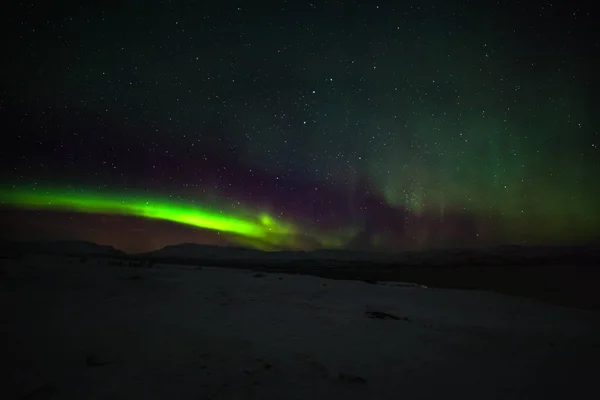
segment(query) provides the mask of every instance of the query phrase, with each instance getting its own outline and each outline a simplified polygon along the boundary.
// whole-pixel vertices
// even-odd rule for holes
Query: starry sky
[[[69,1],[24,3],[1,19],[5,42],[1,64],[0,118],[2,133],[0,196],[4,238],[92,240],[129,251],[143,251],[183,242],[255,247],[263,250],[335,248],[386,251],[523,244],[597,243],[600,238],[600,127],[596,118],[600,45],[594,10],[581,2],[440,0],[375,2],[319,1],[149,1],[98,5]]]

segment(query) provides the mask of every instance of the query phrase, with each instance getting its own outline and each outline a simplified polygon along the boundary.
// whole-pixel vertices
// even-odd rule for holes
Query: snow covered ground
[[[558,307],[541,302],[480,291],[439,290],[395,283],[373,284],[356,281],[335,281],[310,276],[256,273],[252,271],[205,267],[134,268],[109,265],[93,259],[81,265],[57,258],[41,257],[19,261],[0,260],[0,368],[4,371],[2,399],[326,399],[396,399],[447,398],[504,399],[600,398],[600,392],[595,381],[600,371],[600,314]]]

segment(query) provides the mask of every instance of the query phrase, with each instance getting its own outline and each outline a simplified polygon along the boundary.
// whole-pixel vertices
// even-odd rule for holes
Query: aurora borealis
[[[17,12],[2,18],[9,35],[0,70],[2,78],[0,109],[2,148],[0,191],[5,237],[44,237],[92,240],[128,250],[151,249],[181,241],[280,249],[348,248],[386,251],[509,244],[560,244],[600,241],[600,128],[593,116],[597,103],[600,44],[591,10],[572,3],[498,1],[489,7],[465,1],[430,0],[415,2],[172,2],[150,1],[135,5],[21,4]]]
[[[261,213],[253,217],[242,217],[221,212],[204,209],[199,204],[189,205],[179,204],[172,201],[158,201],[152,198],[141,198],[125,194],[110,195],[78,191],[39,190],[35,188],[23,189],[12,188],[0,194],[5,204],[39,210],[72,211],[84,213],[133,216],[148,219],[165,220],[198,228],[212,230],[236,237],[242,242],[246,239],[254,240],[255,245],[261,244],[264,249],[278,248],[282,246],[292,247],[298,244],[295,240],[299,233],[291,226],[279,222],[266,213]],[[313,239],[323,246],[332,246],[338,242],[334,239],[328,240],[315,235]]]

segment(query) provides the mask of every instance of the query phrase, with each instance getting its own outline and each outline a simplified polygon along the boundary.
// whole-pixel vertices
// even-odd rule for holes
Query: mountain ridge
[[[0,243],[0,250],[3,254],[32,253],[75,255],[90,255],[152,260],[158,262],[212,262],[232,264],[238,263],[265,264],[291,263],[300,267],[303,263],[314,265],[313,263],[339,265],[369,264],[382,265],[418,265],[441,266],[476,265],[555,265],[559,264],[570,265],[600,265],[600,246],[592,245],[562,246],[501,246],[484,249],[433,249],[418,251],[406,251],[395,253],[333,249],[326,249],[311,251],[298,251],[290,250],[269,252],[251,248],[185,243],[170,245],[153,251],[133,254],[127,253],[108,245],[102,245],[88,241],[58,241],[4,242]]]

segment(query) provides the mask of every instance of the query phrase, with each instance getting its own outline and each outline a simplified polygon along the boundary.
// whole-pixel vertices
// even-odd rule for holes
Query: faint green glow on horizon
[[[255,247],[266,249],[282,246],[289,247],[297,247],[296,242],[300,233],[298,227],[279,221],[266,212],[256,213],[256,217],[244,217],[223,212],[211,210],[186,203],[154,198],[148,195],[139,197],[129,194],[123,195],[109,194],[70,189],[56,189],[24,188],[14,187],[0,189],[0,202],[5,205],[28,209],[38,209],[131,216],[168,221],[204,229],[213,230],[237,236],[245,243],[255,243]],[[322,246],[339,247],[342,243],[333,237],[317,236],[311,235],[311,238]]]

